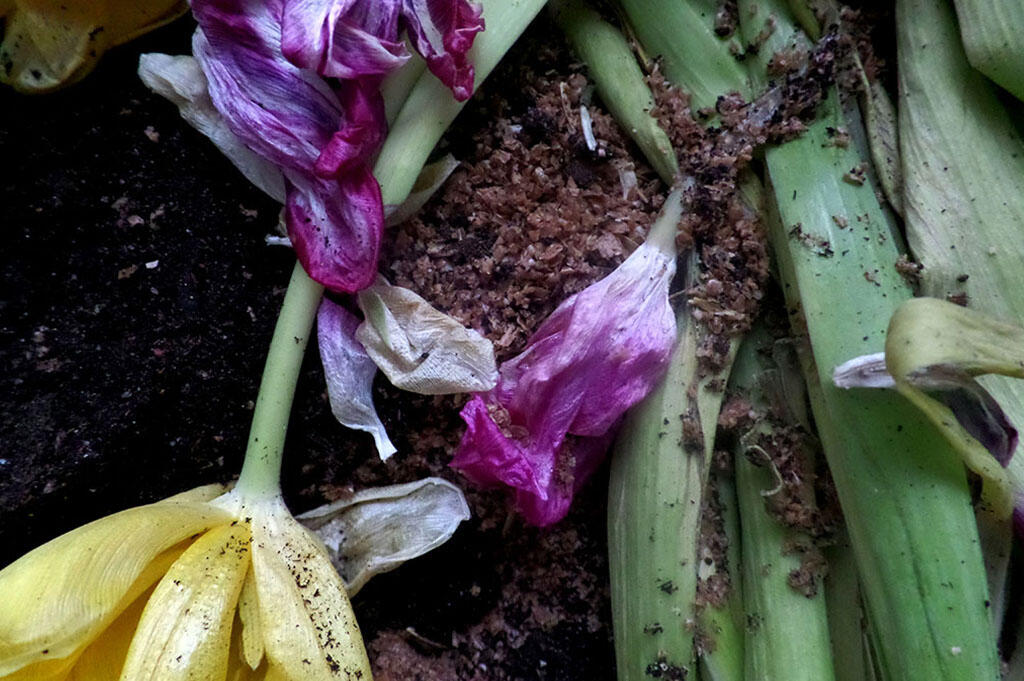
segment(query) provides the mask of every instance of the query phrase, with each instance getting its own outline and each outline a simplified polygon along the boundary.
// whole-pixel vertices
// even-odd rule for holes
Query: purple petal
[[[467,54],[473,43],[476,34],[484,29],[481,6],[463,0],[403,0],[402,21],[418,53],[424,57],[431,72],[449,87],[457,100],[464,101],[472,95],[474,71]]]
[[[311,277],[334,291],[353,292],[372,283],[383,229],[383,212],[379,190],[368,163],[384,133],[385,123],[378,95],[361,89],[356,83],[343,85],[341,99],[320,77],[287,61],[280,50],[283,0],[250,3],[239,0],[195,0],[192,8],[201,26],[194,41],[194,52],[209,82],[211,98],[232,131],[252,150],[281,167],[287,181],[286,217],[289,234],[300,261]]]
[[[968,433],[991,453],[1001,466],[1007,467],[1017,446],[1019,437],[1017,431],[995,398],[972,377],[963,372],[960,376],[961,383],[942,390],[935,390],[928,394],[944,403],[952,412],[957,421]]]
[[[480,484],[504,484],[516,490],[516,508],[535,524],[549,524],[564,517],[573,493],[599,464],[616,424],[625,411],[646,396],[665,372],[675,337],[675,320],[668,298],[668,288],[675,271],[674,258],[644,244],[612,274],[562,303],[536,332],[523,353],[502,365],[497,388],[474,397],[461,412],[468,428],[451,464]]]
[[[384,76],[403,64],[409,57],[404,44],[399,38],[398,23],[400,0],[285,0],[283,23],[282,52],[292,63],[324,75],[349,80],[369,76]]]
[[[368,167],[338,179],[327,179],[299,173],[285,173],[290,184],[286,206],[286,220],[290,239],[298,258],[312,278],[334,291],[354,292],[369,286],[375,277],[383,227],[383,209],[379,186]]]
[[[326,144],[316,162],[315,171],[319,176],[327,178],[361,167],[369,167],[369,163],[384,141],[387,126],[383,100],[376,82],[349,81],[342,84],[338,92],[347,117],[346,125],[332,135],[330,141]]]
[[[234,132],[254,151],[284,168],[309,171],[339,126],[343,112],[336,95],[321,77],[290,64],[280,52],[282,0],[249,3],[242,0],[195,0],[192,9],[201,27],[194,39],[193,51],[209,81],[211,98]]]
[[[1024,540],[1024,495],[1018,492],[1015,497],[1015,506],[1012,517],[1015,533],[1018,538]]]

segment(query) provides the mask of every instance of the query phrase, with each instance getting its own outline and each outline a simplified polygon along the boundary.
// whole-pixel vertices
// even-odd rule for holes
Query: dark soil
[[[184,19],[106,56],[93,75],[66,91],[33,99],[0,90],[0,224],[3,228],[0,255],[0,566],[67,530],[120,509],[153,501],[206,482],[229,482],[239,471],[265,351],[294,259],[288,249],[263,244],[276,222],[278,207],[253,187],[203,138],[179,118],[176,108],[147,91],[134,73],[140,52],[189,53],[192,21]],[[607,594],[604,504],[606,480],[603,470],[581,492],[568,519],[548,530],[529,528],[508,514],[501,494],[470,491],[474,517],[442,548],[370,583],[354,602],[379,679],[610,679],[614,677]],[[410,480],[442,471],[461,430],[455,400],[409,396],[378,383],[377,405],[401,453],[386,464],[378,463],[369,437],[341,427],[331,416],[317,354],[311,349],[299,384],[285,458],[284,493],[293,511],[305,511],[348,488]],[[475,125],[488,117],[480,98],[469,107],[460,125]]]

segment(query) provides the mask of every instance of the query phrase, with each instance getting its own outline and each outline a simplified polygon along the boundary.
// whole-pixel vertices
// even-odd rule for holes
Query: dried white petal
[[[285,187],[283,175],[277,167],[248,149],[232,131],[214,106],[209,95],[207,80],[194,57],[151,53],[140,56],[139,76],[149,88],[178,106],[182,117],[202,134],[209,138],[242,173],[252,183],[280,203],[285,203]]]
[[[589,111],[586,106],[580,106],[580,118],[582,131],[589,151],[596,151],[597,147],[597,142],[593,132],[592,121]]]
[[[354,594],[374,575],[394,569],[406,561],[426,553],[447,541],[462,521],[470,519],[470,511],[461,490],[446,480],[432,477],[411,483],[363,490],[349,497],[297,516],[298,520],[314,532],[326,545],[332,561],[346,583],[350,594]]]
[[[497,383],[497,370],[492,343],[476,332],[465,327],[453,318],[435,309],[421,297],[407,289],[389,284],[382,276],[374,284],[358,294],[358,301],[366,319],[356,331],[356,337],[376,364],[396,387],[421,394],[444,394],[488,391]]]
[[[846,389],[853,388],[895,388],[895,382],[886,367],[884,352],[856,357],[836,367],[833,373],[833,382],[837,387]]]
[[[325,298],[322,302],[318,314],[318,341],[332,412],[339,422],[348,427],[368,432],[373,436],[380,459],[385,460],[397,451],[389,439],[384,426],[377,413],[372,398],[372,381],[377,367],[354,336],[359,321],[343,308]]]

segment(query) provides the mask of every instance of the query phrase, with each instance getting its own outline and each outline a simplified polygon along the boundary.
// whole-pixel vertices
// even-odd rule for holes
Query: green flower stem
[[[601,98],[618,123],[633,139],[664,182],[671,186],[679,169],[676,157],[668,136],[650,112],[656,106],[653,97],[628,41],[622,33],[582,0],[550,0],[549,7],[556,21],[565,33],[579,57],[584,62]]]
[[[263,498],[278,495],[282,456],[287,428],[296,385],[305,350],[323,291],[323,286],[310,279],[299,263],[296,262],[272,339],[257,399],[245,458],[237,487],[251,498]]]
[[[416,82],[393,124],[390,133],[381,150],[374,172],[381,186],[383,201],[387,205],[399,204],[407,197],[430,153],[465,104],[454,99],[447,87],[427,70]],[[483,15],[487,28],[477,36],[469,55],[475,70],[474,88],[478,88],[534,17],[544,7],[544,0],[482,0]]]
[[[310,278],[296,262],[271,343],[256,403],[246,454],[237,487],[252,497],[259,498],[279,494],[281,464],[288,421],[304,353],[324,288]],[[418,67],[414,66],[394,78],[385,89],[386,98],[394,104],[406,99],[374,167],[385,204],[399,204],[408,195],[431,151],[464,104],[453,99],[449,90],[429,72],[424,72],[410,85]],[[484,0],[484,15],[490,28],[478,36],[471,54],[476,70],[476,87],[480,84],[543,6],[543,0]]]

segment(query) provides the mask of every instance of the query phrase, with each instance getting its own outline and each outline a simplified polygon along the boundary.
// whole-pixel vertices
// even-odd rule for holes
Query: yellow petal
[[[132,0],[15,0],[0,4],[0,11],[6,20],[6,30],[0,50],[0,80],[26,92],[42,92],[74,82],[88,73],[106,50],[172,20],[187,10],[184,0],[149,0],[143,3]]]
[[[0,572],[0,674],[0,678],[37,662],[66,659],[74,655],[95,639],[129,604],[158,579],[166,566],[153,562],[160,554],[212,526],[229,522],[233,517],[226,511],[200,503],[157,504],[127,510],[93,522],[59,537],[25,555]]]
[[[248,570],[239,600],[238,609],[242,626],[241,633],[241,655],[250,668],[254,670],[258,668],[263,659],[264,653],[263,633],[259,614],[256,585],[254,575],[254,570]]]
[[[23,668],[11,675],[2,677],[2,681],[71,681],[79,679],[117,679],[130,641],[147,600],[155,587],[155,583],[184,551],[192,540],[188,540],[180,543],[162,553],[150,563],[136,581],[136,585],[145,584],[149,585],[92,643],[75,651],[69,656],[58,659],[46,659]],[[115,667],[108,676],[99,675],[99,670],[103,665],[103,659],[116,659]],[[127,637],[122,646],[118,643],[120,634]],[[131,588],[129,594],[139,594],[138,588]],[[120,653],[113,652],[114,648],[120,649]]]
[[[323,545],[294,519],[280,498],[263,502],[253,510],[253,563],[266,652],[269,664],[268,680],[276,675],[295,681],[371,679],[371,673],[362,638],[341,578],[332,566]]]
[[[86,648],[75,664],[67,681],[117,681],[132,639],[145,607],[155,587],[151,587],[134,601],[95,641]]]
[[[242,652],[242,630],[243,626],[237,610],[236,611],[231,633],[231,641],[228,659],[228,666],[225,681],[249,681],[252,677],[252,671],[244,660]],[[246,574],[246,581],[248,580],[252,570],[248,570]]]
[[[289,681],[295,677],[289,676],[279,665],[271,665],[268,669],[263,681]]]
[[[213,528],[197,539],[169,569],[149,600],[127,655],[121,677],[125,681],[205,679],[223,679],[227,673],[232,627],[238,598],[250,561],[250,529],[244,522]]]
[[[225,493],[228,488],[224,485],[216,483],[198,487],[185,491],[162,500],[158,503],[203,502],[211,501]]]

